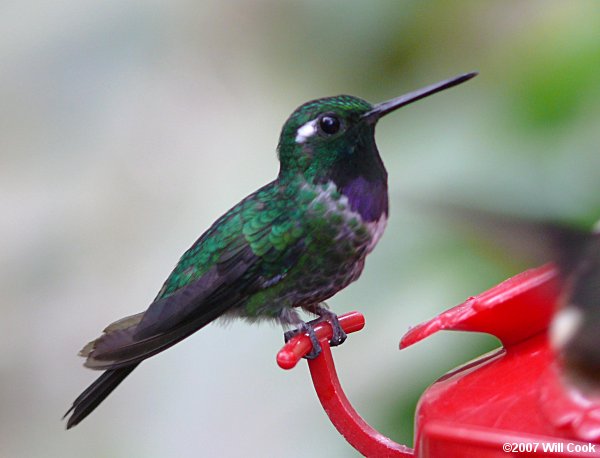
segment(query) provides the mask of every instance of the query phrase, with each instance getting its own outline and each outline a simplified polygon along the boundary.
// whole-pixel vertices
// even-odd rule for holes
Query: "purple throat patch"
[[[361,177],[357,177],[348,183],[341,189],[341,193],[347,197],[349,201],[351,209],[359,213],[364,221],[370,222],[379,220],[382,214],[388,214],[388,202],[387,183],[383,182],[371,182]]]

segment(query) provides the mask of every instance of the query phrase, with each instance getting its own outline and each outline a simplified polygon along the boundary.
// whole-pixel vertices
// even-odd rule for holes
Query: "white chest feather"
[[[387,215],[382,214],[379,220],[371,222],[366,223],[366,225],[371,234],[372,239],[368,246],[367,250],[369,253],[373,250],[383,234],[387,225]]]
[[[353,221],[361,221],[361,217],[359,213],[350,209],[350,204],[348,198],[342,195],[336,198],[332,198],[332,194],[336,193],[336,185],[332,182],[328,182],[319,189],[318,197],[314,200],[313,205],[323,204],[325,208],[325,213],[339,213],[343,218],[346,229],[339,232],[338,237],[353,237],[354,226],[349,222]],[[384,212],[378,220],[369,222],[362,223],[366,228],[370,236],[370,240],[366,248],[366,252],[369,253],[373,250],[385,231],[387,223],[387,216]]]

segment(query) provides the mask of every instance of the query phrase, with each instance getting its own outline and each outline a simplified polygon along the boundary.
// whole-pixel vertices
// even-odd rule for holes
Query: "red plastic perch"
[[[380,433],[367,424],[354,409],[348,400],[340,384],[335,368],[329,343],[332,336],[332,329],[329,323],[324,322],[315,326],[315,332],[322,348],[322,352],[317,358],[308,361],[309,368],[315,389],[322,405],[329,418],[336,428],[354,448],[365,456],[374,457],[387,457],[414,458],[414,453],[412,449],[404,445],[398,444]],[[284,369],[291,369],[310,351],[312,347],[309,337],[305,335],[299,335],[290,340],[280,351],[277,356],[278,365]],[[350,333],[361,330],[364,326],[365,322],[364,316],[357,312],[351,312],[339,317],[340,324],[346,333]]]

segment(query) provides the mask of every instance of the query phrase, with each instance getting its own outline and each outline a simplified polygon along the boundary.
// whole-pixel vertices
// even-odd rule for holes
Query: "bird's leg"
[[[313,310],[319,317],[319,318],[308,323],[310,324],[316,324],[323,321],[328,321],[332,327],[333,332],[332,337],[330,340],[330,346],[336,346],[340,345],[347,339],[347,335],[341,326],[338,319],[337,315],[333,312],[328,309],[325,303],[316,305]]]
[[[328,309],[326,303],[321,303],[304,309],[319,316],[317,319],[310,321],[306,323],[301,320],[295,310],[286,310],[286,314],[280,316],[281,323],[294,324],[298,326],[297,328],[284,333],[284,338],[286,343],[292,338],[300,334],[307,334],[311,341],[313,349],[304,357],[307,359],[315,359],[321,352],[321,346],[317,338],[314,330],[314,326],[324,321],[329,322],[333,332],[330,341],[330,346],[337,346],[343,343],[346,339],[347,335],[341,326],[336,314]]]
[[[285,314],[280,315],[280,321],[284,324],[289,324],[296,325],[297,327],[284,333],[284,339],[286,343],[294,337],[300,334],[307,334],[311,340],[312,350],[304,356],[307,359],[315,359],[321,352],[321,346],[315,332],[312,324],[302,321],[298,314],[295,310],[290,309],[285,311]]]
[[[303,357],[309,359],[314,359],[320,355],[321,351],[321,346],[311,323],[301,323],[299,327],[293,330],[288,331],[284,333],[284,338],[286,343],[292,338],[300,334],[307,334],[311,341],[312,346],[312,350]]]

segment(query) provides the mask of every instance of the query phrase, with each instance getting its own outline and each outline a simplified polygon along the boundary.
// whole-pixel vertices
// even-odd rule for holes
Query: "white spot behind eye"
[[[317,131],[317,121],[316,119],[306,123],[299,128],[298,128],[296,137],[295,138],[295,142],[300,144],[305,142],[308,138],[314,135]]]
[[[550,336],[551,342],[554,348],[561,349],[571,340],[578,331],[583,321],[583,313],[574,306],[568,306],[557,312],[551,324],[550,331]]]

